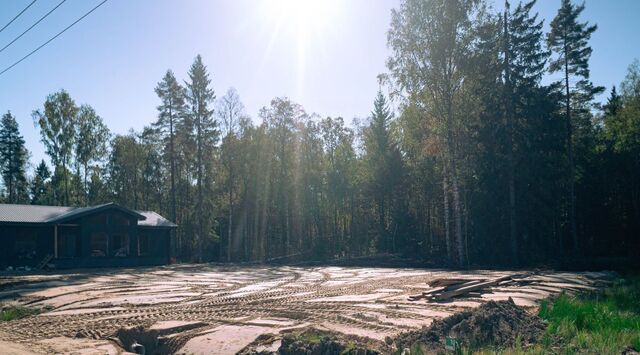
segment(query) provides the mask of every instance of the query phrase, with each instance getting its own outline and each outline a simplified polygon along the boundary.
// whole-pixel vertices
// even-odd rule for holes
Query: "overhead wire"
[[[51,42],[89,15],[109,0],[104,0],[101,2],[71,24],[51,38],[35,49],[11,65],[0,72],[0,76],[20,63],[32,55]]]
[[[29,4],[19,13],[13,18],[4,26],[1,28],[0,29],[0,33],[10,25],[26,11],[38,0],[34,0]]]
[[[0,53],[10,46],[18,40],[32,29],[52,13],[59,7],[68,0],[63,0],[51,10],[48,12],[32,25],[6,45],[2,48],[0,49]]]

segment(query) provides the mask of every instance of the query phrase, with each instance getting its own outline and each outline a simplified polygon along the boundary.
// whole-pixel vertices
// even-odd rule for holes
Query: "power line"
[[[0,72],[0,76],[18,64],[32,55],[58,37],[86,17],[101,6],[109,0],[103,0],[103,1],[75,21],[57,34],[41,45],[19,60],[10,66]]]
[[[47,17],[65,2],[66,2],[66,0],[62,0],[58,5],[48,12],[43,16],[35,23],[6,45],[1,49],[0,48],[0,53],[4,51],[7,48],[19,39],[37,25],[43,20]]]
[[[38,0],[34,0],[28,5],[19,13],[3,27],[0,29],[0,33],[10,25],[18,18],[28,9]]]

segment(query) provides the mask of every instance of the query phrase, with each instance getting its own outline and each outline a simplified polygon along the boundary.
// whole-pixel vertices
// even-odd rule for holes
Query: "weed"
[[[4,308],[0,307],[0,321],[9,321],[26,317],[32,315],[40,313],[41,310],[28,308],[20,306],[9,306]]]

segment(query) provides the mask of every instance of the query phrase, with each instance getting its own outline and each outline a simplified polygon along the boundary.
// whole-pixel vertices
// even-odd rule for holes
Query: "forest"
[[[563,0],[547,31],[534,9],[535,1],[509,3],[499,13],[482,0],[403,0],[393,12],[387,38],[390,51],[386,71],[379,76],[380,89],[366,119],[327,117],[310,112],[286,97],[276,97],[251,118],[245,110],[238,92],[232,88],[222,94],[214,89],[216,68],[209,68],[198,54],[184,77],[169,69],[153,89],[158,96],[157,119],[141,131],[113,135],[105,119],[88,104],[78,104],[64,88],[46,97],[41,107],[35,107],[31,118],[38,129],[49,161],[32,162],[17,120],[7,106],[0,122],[1,203],[80,206],[113,202],[138,210],[154,210],[180,225],[174,237],[174,253],[180,261],[219,261],[330,260],[392,254],[450,266],[491,265],[540,265],[559,260],[592,260],[637,257],[640,246],[640,61],[630,63],[627,74],[618,87],[604,88],[590,81],[590,38],[598,27],[581,19],[585,5]]]

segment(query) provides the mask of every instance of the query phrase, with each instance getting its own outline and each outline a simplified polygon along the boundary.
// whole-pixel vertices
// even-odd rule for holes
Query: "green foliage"
[[[68,168],[70,166],[76,137],[75,130],[77,118],[78,108],[68,92],[62,90],[48,96],[45,102],[43,111],[33,111],[33,119],[40,129],[41,139],[45,146],[47,154],[51,157],[52,163],[56,167],[55,171],[61,170],[62,174],[56,176],[56,181],[60,181],[63,188],[63,194],[57,195],[55,204],[70,205],[69,177]]]
[[[532,352],[543,350],[560,349],[564,352],[573,352],[587,351],[604,354],[618,354],[628,346],[634,346],[638,351],[638,341],[640,337],[640,309],[637,301],[640,294],[640,278],[635,277],[627,282],[622,282],[607,290],[601,295],[597,294],[587,298],[577,298],[564,295],[551,302],[543,302],[540,308],[539,315],[550,323],[545,338],[545,342]]]
[[[387,42],[391,50],[382,84],[388,84],[390,96],[377,93],[370,117],[362,121],[314,115],[286,97],[276,98],[260,110],[258,124],[245,114],[238,93],[232,89],[216,102],[212,75],[199,54],[181,81],[169,69],[154,89],[159,100],[157,121],[140,131],[111,137],[100,116],[89,105],[79,107],[64,89],[47,97],[42,110],[34,111],[33,117],[51,161],[50,169],[44,161],[37,165],[30,183],[31,204],[95,204],[113,201],[135,209],[156,210],[179,224],[172,252],[181,260],[282,261],[346,258],[393,252],[433,262],[463,267],[473,264],[537,264],[565,260],[570,246],[578,246],[586,261],[602,256],[636,256],[640,240],[640,64],[632,64],[618,94],[614,89],[600,116],[592,98],[601,90],[589,81],[590,37],[597,28],[579,20],[584,6],[564,0],[547,36],[532,1],[505,4],[504,13],[494,13],[483,0],[403,0],[392,13]],[[16,148],[14,178],[4,177],[2,201],[15,201],[13,180],[25,181],[26,150]],[[544,71],[562,72],[565,80],[546,85],[540,81]],[[22,142],[16,125],[7,120],[4,132]]]
[[[76,167],[79,176],[81,168],[83,177],[82,190],[84,193],[82,197],[82,201],[85,205],[89,205],[88,196],[88,178],[90,169],[89,165],[106,157],[108,148],[107,145],[110,135],[109,130],[100,117],[91,106],[86,105],[82,105],[79,109],[77,121],[77,140],[75,150],[75,155]]]
[[[214,209],[213,200],[209,197],[213,193],[214,169],[213,159],[217,153],[216,148],[219,138],[219,127],[211,106],[216,97],[214,91],[211,87],[211,80],[200,55],[197,55],[188,73],[189,79],[186,83],[186,97],[188,105],[188,111],[185,118],[193,128],[191,132],[185,132],[185,138],[191,137],[195,149],[189,153],[193,160],[193,170],[195,170],[195,182],[197,191],[195,201],[195,226],[193,238],[196,246],[195,256],[198,261],[204,260],[203,254],[207,245],[216,234],[211,232],[214,225],[213,214],[205,212]]]
[[[34,177],[31,183],[31,204],[38,205],[48,205],[52,204],[51,187],[51,180],[50,182],[51,172],[44,159],[37,165],[35,170]]]
[[[0,123],[0,171],[6,192],[8,203],[24,203],[28,201],[28,186],[26,178],[26,168],[28,156],[28,152],[26,148],[24,139],[20,134],[18,124],[14,116],[9,111],[1,117]]]
[[[477,354],[580,354],[584,353],[605,354],[619,354],[629,347],[640,350],[640,311],[637,300],[640,295],[640,277],[634,276],[627,281],[621,280],[603,293],[578,297],[562,295],[554,300],[547,300],[540,303],[539,316],[548,322],[548,328],[542,340],[538,343],[526,348],[516,347],[509,349],[494,350],[490,349],[478,349],[472,353]]]
[[[398,223],[389,212],[393,207],[394,199],[397,195],[397,189],[401,183],[402,173],[402,164],[400,154],[396,144],[393,140],[391,126],[393,116],[389,108],[385,96],[379,90],[374,103],[374,109],[371,116],[369,125],[364,132],[364,159],[366,166],[365,174],[367,174],[369,192],[373,197],[377,212],[377,240],[378,250],[385,252],[397,252],[395,242],[390,227]]]
[[[34,315],[40,313],[40,310],[19,306],[11,306],[9,307],[5,307],[0,310],[0,321],[10,321],[27,317],[27,316]]]

